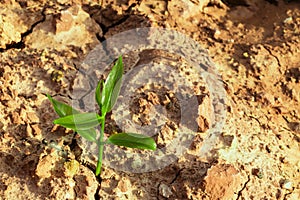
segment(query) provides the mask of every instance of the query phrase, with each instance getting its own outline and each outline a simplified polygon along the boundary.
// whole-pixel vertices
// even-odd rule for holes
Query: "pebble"
[[[164,197],[169,198],[173,193],[170,187],[169,188],[166,184],[162,183],[161,183],[159,187],[159,191],[160,195],[162,195]]]
[[[42,132],[41,129],[40,129],[38,124],[33,124],[35,125],[31,125],[31,129],[32,128],[34,132],[33,131],[34,135],[41,135]]]
[[[288,24],[292,22],[293,20],[293,18],[291,17],[286,18],[283,22],[286,24],[287,23]]]
[[[72,161],[68,161],[64,163],[64,167],[66,171],[66,175],[69,177],[74,177],[72,176],[76,175],[79,170],[80,165],[79,162],[75,160],[70,160]]]
[[[59,18],[57,19],[56,20],[55,29],[56,27],[56,34],[61,32],[68,31],[72,28],[73,24],[73,17],[71,12],[67,10],[68,11],[62,11],[60,14]]]
[[[30,122],[38,123],[39,122],[39,118],[37,116],[34,112],[28,112],[27,114],[27,118],[28,118]]]
[[[283,182],[281,187],[284,189],[291,190],[293,190],[293,183],[289,180],[284,180],[284,182]]]
[[[289,122],[288,125],[290,129],[296,133],[299,133],[300,135],[300,123],[298,122]]]
[[[26,132],[27,134],[26,135],[27,137],[31,137],[32,135],[32,129],[30,125],[28,123],[26,127]]]
[[[249,57],[249,54],[246,52],[244,52],[243,55],[246,59],[247,58]]]
[[[16,112],[12,112],[11,115],[11,120],[13,124],[21,124],[22,122],[22,121],[18,113]]]
[[[124,192],[128,192],[128,190],[130,190],[131,185],[129,180],[128,180],[124,177],[119,181],[118,185],[118,189],[119,188],[121,192],[126,193]]]

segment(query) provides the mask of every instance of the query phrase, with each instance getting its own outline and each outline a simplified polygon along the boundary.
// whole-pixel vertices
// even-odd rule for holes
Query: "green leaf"
[[[48,94],[47,95],[48,99],[49,99],[53,106],[57,114],[61,117],[63,117],[74,114],[78,114],[80,113],[79,111],[64,103],[58,101],[54,99]],[[91,128],[92,129],[82,130],[77,130],[76,132],[84,138],[90,141],[96,141],[96,133],[95,129]]]
[[[111,102],[108,112],[112,109],[116,102],[120,92],[120,90],[122,83],[122,79],[119,79],[116,83],[112,92],[111,95],[110,104]]]
[[[98,124],[99,126],[99,121],[103,119],[96,113],[81,113],[79,114],[70,115],[63,117],[59,118],[55,120],[54,119],[54,124],[58,124],[64,127],[72,129],[78,132],[78,130],[86,130],[97,126]]]
[[[76,130],[76,131],[79,135],[87,140],[92,142],[96,142],[96,130],[93,128],[89,128],[91,129],[83,130]]]
[[[118,60],[112,69],[107,78],[104,84],[102,93],[101,102],[101,114],[104,115],[111,110],[114,105],[116,101],[120,90],[122,77],[123,73],[123,64],[121,55],[118,59]]]
[[[153,138],[144,135],[133,133],[117,133],[119,134],[114,134],[110,136],[107,140],[107,142],[115,145],[128,147],[130,148],[147,149],[152,150],[156,150],[156,144]]]
[[[56,112],[60,117],[64,117],[68,115],[77,114],[81,112],[64,103],[58,101],[54,99],[48,94],[47,95],[48,99],[49,99],[53,106],[55,111],[56,111]]]
[[[104,86],[104,81],[102,80],[100,80],[97,85],[96,89],[95,94],[96,101],[100,108],[102,107],[101,98],[102,100],[102,90]]]

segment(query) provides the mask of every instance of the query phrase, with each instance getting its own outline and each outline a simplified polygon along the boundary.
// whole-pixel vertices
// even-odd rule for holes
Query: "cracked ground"
[[[0,2],[0,181],[0,199],[175,199],[220,199],[224,200],[275,199],[300,200],[300,49],[300,1],[250,0],[237,1],[229,0],[202,0],[198,1],[176,0],[169,1],[129,0],[116,1],[76,0],[38,1],[6,0]],[[175,161],[156,171],[141,173],[122,172],[104,164],[101,177],[94,177],[95,159],[84,156],[86,152],[78,135],[51,122],[57,117],[45,94],[51,94],[56,99],[69,103],[73,100],[78,100],[74,93],[74,83],[86,89],[92,90],[91,84],[76,82],[78,74],[83,74],[82,63],[93,49],[100,46],[108,54],[108,46],[101,46],[104,41],[124,31],[136,28],[149,26],[171,29],[182,33],[193,39],[206,49],[214,63],[226,90],[226,120],[218,139],[218,144],[211,149],[213,154],[202,158],[198,153],[208,134],[211,123],[208,116],[210,96],[200,80],[196,80],[194,86],[199,86],[196,93],[201,112],[196,118],[199,127],[190,148]],[[175,100],[171,98],[172,91],[165,91],[161,88],[154,87],[149,89],[140,88],[131,104],[132,121],[143,125],[151,123],[148,116],[151,106],[159,105],[164,106],[163,97],[168,96],[168,105],[174,105],[172,113],[173,124],[176,123]],[[164,56],[161,52],[144,51],[124,55],[125,67],[132,68],[139,64],[143,64]],[[165,127],[156,137],[158,145],[163,146],[171,142],[173,138],[171,125]],[[108,133],[118,128],[112,118],[105,128]],[[128,160],[116,159],[123,165]],[[180,60],[179,65],[184,67],[184,61]]]

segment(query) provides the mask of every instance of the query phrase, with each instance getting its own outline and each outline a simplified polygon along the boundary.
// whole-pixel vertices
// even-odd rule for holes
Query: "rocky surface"
[[[300,19],[300,4],[296,1],[267,1],[257,0],[233,1],[185,1],[181,0],[167,1],[119,1],[73,0],[41,1],[6,0],[0,2],[0,161],[0,195],[2,199],[283,199],[295,200],[300,198],[299,124],[300,120],[300,49],[299,45]],[[214,62],[226,91],[226,118],[224,126],[217,139],[217,143],[212,145],[210,155],[203,156],[199,153],[204,145],[212,123],[209,115],[210,95],[202,80],[198,80],[193,89],[200,105],[196,110],[199,115],[192,120],[197,122],[198,128],[189,149],[172,163],[158,170],[145,173],[122,172],[105,165],[100,179],[94,176],[95,160],[84,156],[87,150],[82,147],[80,138],[69,130],[53,125],[52,121],[57,117],[45,95],[49,93],[59,100],[71,103],[74,81],[78,75],[85,68],[81,64],[89,53],[96,47],[103,50],[109,49],[100,45],[104,40],[124,31],[134,28],[147,26],[168,28],[185,34],[199,43],[208,53]],[[140,88],[131,106],[132,122],[139,124],[153,124],[152,108],[159,105],[165,109],[173,110],[171,121],[156,138],[161,147],[170,143],[174,136],[172,131],[178,121],[175,116],[180,113],[176,107],[176,98],[172,98],[172,91],[165,91],[158,87]],[[127,55],[126,65],[128,69],[165,56],[161,54],[152,57],[148,51]],[[190,79],[196,78],[188,74],[189,67],[184,61],[174,57],[174,62],[184,67],[183,73]],[[112,126],[107,125],[107,131],[116,131],[117,127],[111,118]]]

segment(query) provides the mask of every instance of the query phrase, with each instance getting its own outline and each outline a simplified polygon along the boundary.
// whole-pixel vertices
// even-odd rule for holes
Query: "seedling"
[[[120,91],[122,79],[123,71],[123,66],[122,57],[120,56],[110,72],[105,82],[102,80],[98,82],[95,93],[95,99],[97,103],[100,108],[99,114],[94,112],[82,113],[71,106],[53,99],[50,95],[47,94],[48,99],[49,99],[60,118],[53,121],[55,125],[56,124],[63,126],[63,127],[71,129],[87,140],[93,142],[97,143],[98,149],[98,158],[95,175],[97,176],[100,175],[101,171],[102,164],[103,148],[105,144],[110,144],[132,148],[145,149],[152,150],[156,150],[156,144],[154,140],[150,137],[144,135],[133,133],[118,133],[110,135],[104,142],[104,130],[105,124],[106,114],[111,111],[113,107],[117,100]],[[101,135],[97,134],[96,127],[100,125],[100,134]]]

